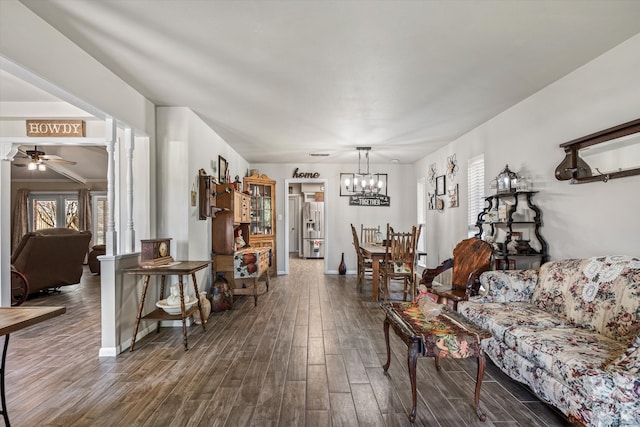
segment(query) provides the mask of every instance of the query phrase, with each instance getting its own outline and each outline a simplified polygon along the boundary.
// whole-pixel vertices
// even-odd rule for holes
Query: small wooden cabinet
[[[276,245],[276,212],[275,187],[276,181],[271,179],[265,174],[260,176],[256,173],[251,176],[244,178],[244,188],[248,192],[251,199],[250,204],[250,219],[248,244],[253,247],[258,248],[263,248],[267,247],[271,248],[271,266],[269,270],[269,274],[273,275],[277,274]]]
[[[237,224],[250,222],[250,207],[251,199],[249,195],[235,190],[232,184],[216,184],[216,207],[231,211],[233,214],[233,221]]]

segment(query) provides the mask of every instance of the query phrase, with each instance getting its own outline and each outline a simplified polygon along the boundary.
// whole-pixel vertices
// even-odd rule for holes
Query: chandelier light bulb
[[[27,169],[31,171],[32,171],[36,170],[38,165],[36,163],[32,162],[31,162],[27,165]]]
[[[46,166],[43,164],[38,164],[38,170],[41,171],[46,171]]]

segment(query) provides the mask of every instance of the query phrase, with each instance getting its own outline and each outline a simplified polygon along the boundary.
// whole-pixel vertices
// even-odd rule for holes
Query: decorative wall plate
[[[436,169],[436,165],[435,163],[431,163],[433,164],[429,165],[428,172],[427,177],[428,175],[428,180],[432,186],[435,186],[436,176],[437,174]]]
[[[458,170],[458,167],[456,158],[456,154],[455,153],[448,157],[447,164],[446,172],[450,179],[451,180],[453,180]]]

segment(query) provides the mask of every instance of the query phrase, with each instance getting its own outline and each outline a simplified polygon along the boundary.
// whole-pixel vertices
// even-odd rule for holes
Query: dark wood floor
[[[81,284],[63,288],[61,293],[28,300],[26,305],[66,305],[66,314],[11,335],[8,355],[6,381],[9,415],[13,426],[304,426],[406,426],[411,399],[406,362],[406,346],[392,333],[392,360],[389,377],[384,375],[381,365],[386,361],[382,311],[370,298],[370,288],[358,294],[353,276],[323,276],[321,260],[291,260],[289,275],[272,278],[270,292],[261,297],[255,309],[251,298],[241,297],[235,301],[233,310],[211,316],[206,332],[196,325],[189,327],[189,351],[183,351],[181,328],[165,328],[144,338],[133,353],[126,352],[115,358],[97,358],[100,342],[99,278],[86,273]],[[560,426],[567,422],[518,383],[511,381],[490,362],[482,385],[481,406],[488,419],[483,423],[477,419],[472,404],[476,360],[442,361],[443,371],[436,372],[432,359],[418,360],[419,399],[416,426]]]

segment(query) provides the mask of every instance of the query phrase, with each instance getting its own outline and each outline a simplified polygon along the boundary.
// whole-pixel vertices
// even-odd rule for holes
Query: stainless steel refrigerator
[[[303,205],[303,221],[302,225],[303,235],[303,254],[304,258],[324,258],[324,239],[325,235],[324,226],[324,202],[305,202]]]

